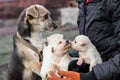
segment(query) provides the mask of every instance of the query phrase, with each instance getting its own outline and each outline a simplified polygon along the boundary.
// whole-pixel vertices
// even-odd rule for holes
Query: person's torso
[[[112,57],[113,53],[118,53],[118,50],[117,50],[120,45],[117,42],[118,38],[117,37],[114,41],[111,39],[117,36],[114,34],[114,29],[112,23],[112,10],[111,12],[112,7],[109,6],[111,0],[91,0],[93,1],[86,4],[85,0],[78,0],[79,4],[79,12],[78,23],[77,21],[79,28],[80,35],[81,34],[83,34],[88,36],[92,42],[96,47],[101,54],[102,58],[104,58],[104,56],[109,55],[106,58]],[[108,59],[104,59],[106,60]]]

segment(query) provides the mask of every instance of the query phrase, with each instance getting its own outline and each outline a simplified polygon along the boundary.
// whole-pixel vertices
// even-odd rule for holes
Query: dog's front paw
[[[82,65],[83,61],[82,57],[81,59],[80,57],[77,62],[77,65]]]
[[[82,61],[77,61],[77,65],[82,65]]]

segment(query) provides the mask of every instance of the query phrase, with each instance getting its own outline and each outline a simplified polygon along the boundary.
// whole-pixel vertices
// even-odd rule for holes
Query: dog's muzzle
[[[66,45],[70,44],[69,40],[66,40]]]
[[[54,29],[58,28],[56,27],[58,26],[54,23],[52,23]]]

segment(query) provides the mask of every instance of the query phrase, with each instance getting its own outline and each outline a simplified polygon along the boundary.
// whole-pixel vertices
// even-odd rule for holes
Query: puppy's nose
[[[69,40],[66,40],[66,43],[69,44],[70,43]]]
[[[57,26],[53,21],[53,28],[56,29],[57,27]]]

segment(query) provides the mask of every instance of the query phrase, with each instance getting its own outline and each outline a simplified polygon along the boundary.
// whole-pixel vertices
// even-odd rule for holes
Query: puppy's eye
[[[48,19],[48,14],[46,14],[45,16],[44,14],[44,19]]]
[[[76,41],[73,43],[78,43]]]
[[[61,41],[57,44],[61,44],[62,42]]]

